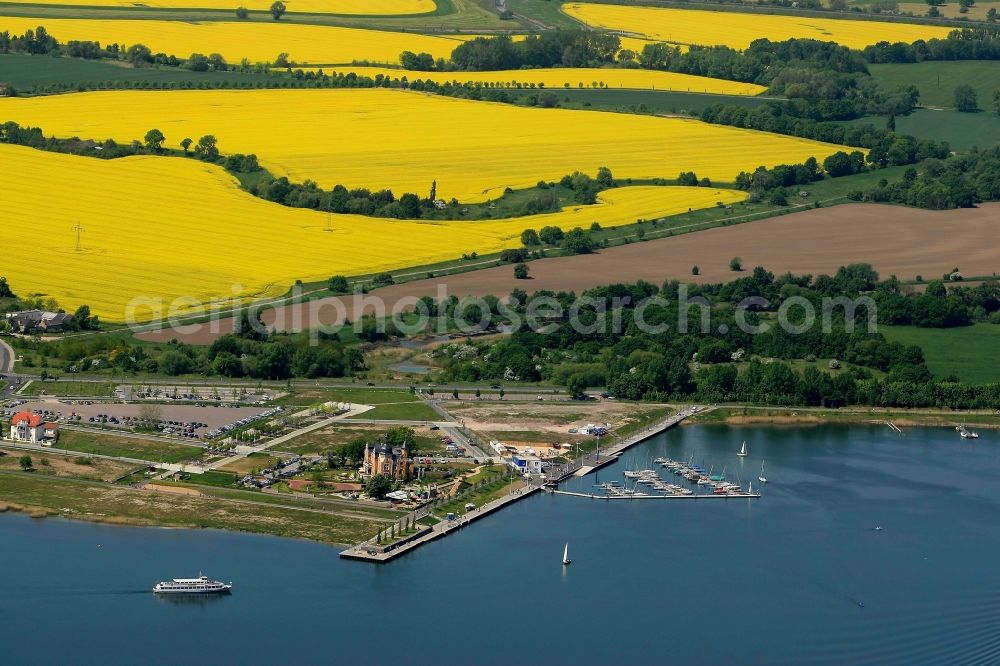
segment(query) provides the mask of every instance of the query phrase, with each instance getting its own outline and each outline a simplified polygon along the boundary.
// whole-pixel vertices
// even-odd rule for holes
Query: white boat
[[[745,439],[742,444],[741,450],[739,451],[737,455],[741,457],[746,457],[748,454],[747,445]]]
[[[169,581],[160,581],[153,587],[153,592],[159,594],[228,594],[232,587],[232,583],[224,583],[217,581],[213,581],[199,572],[199,577],[191,579],[173,579]]]
[[[977,433],[963,429],[960,433],[960,437],[967,439],[978,439],[979,435]]]
[[[764,462],[762,462],[761,471],[759,477],[758,475],[758,479],[762,484],[764,483],[768,483],[768,481],[764,473]]]
[[[562,561],[563,565],[567,565],[571,564],[571,561],[568,556],[568,543],[565,545],[563,559]]]

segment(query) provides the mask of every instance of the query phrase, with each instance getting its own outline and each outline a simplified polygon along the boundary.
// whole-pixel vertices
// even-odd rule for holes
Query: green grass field
[[[23,389],[21,394],[27,396],[35,396],[43,394],[58,396],[103,397],[109,397],[113,395],[116,385],[109,382],[59,381],[44,381],[36,380]]]
[[[281,74],[261,74],[237,72],[194,72],[177,68],[158,67],[134,68],[116,62],[84,60],[73,58],[42,55],[2,54],[0,58],[0,81],[11,84],[21,93],[59,85],[75,87],[82,85],[90,87],[109,82],[146,82],[146,87],[168,85],[174,83],[191,82],[195,84],[227,81],[230,85],[253,84],[273,81]]]
[[[953,374],[964,382],[975,384],[1000,382],[1000,325],[977,323],[972,326],[947,329],[883,326],[878,329],[887,339],[905,344],[917,345],[922,348],[929,368],[939,379]]]
[[[907,116],[896,117],[896,132],[902,134],[908,134],[916,137],[948,142],[952,150],[965,151],[973,147],[988,148],[1000,142],[1000,116],[990,112],[964,113],[949,109],[919,109]],[[862,123],[869,123],[882,128],[887,120],[883,117],[867,117],[850,122],[851,124]]]
[[[896,119],[897,132],[923,138],[927,138],[948,142],[953,150],[965,151],[974,147],[987,148],[1000,143],[1000,116],[988,112],[972,113],[963,113],[952,110],[938,110],[922,109],[914,112],[909,116]]]
[[[361,415],[359,418],[377,420],[435,421],[441,420],[444,418],[423,402],[402,402],[391,404],[382,404]]]
[[[554,88],[546,91],[558,95],[560,106],[565,108],[605,110],[627,112],[643,111],[653,113],[700,113],[704,108],[717,104],[722,104],[755,107],[767,103],[768,99],[757,97],[666,91]]]
[[[881,84],[887,87],[914,85],[920,90],[920,105],[948,108],[954,108],[954,88],[960,85],[970,85],[978,91],[980,109],[991,110],[993,92],[1000,89],[1000,69],[994,61],[927,61],[929,62],[898,64],[874,64],[869,67],[872,76]]]
[[[202,448],[181,444],[177,444],[109,434],[62,429],[60,433],[58,442],[53,448],[63,449],[88,453],[172,463],[190,460],[200,456],[202,452]]]

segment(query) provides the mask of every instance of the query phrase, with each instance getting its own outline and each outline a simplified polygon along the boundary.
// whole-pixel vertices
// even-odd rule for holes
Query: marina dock
[[[564,465],[552,468],[548,473],[549,481],[547,485],[551,487],[572,476],[584,476],[616,462],[624,451],[679,424],[685,419],[708,410],[702,410],[696,406],[681,411],[651,426],[617,441],[612,442],[607,446],[585,455]]]
[[[761,498],[761,493],[752,492],[718,494],[708,493],[698,493],[687,495],[666,494],[662,495],[645,494],[635,495],[602,495],[556,490],[551,490],[553,494],[570,496],[600,500],[665,500],[698,499],[728,499],[751,498]]]

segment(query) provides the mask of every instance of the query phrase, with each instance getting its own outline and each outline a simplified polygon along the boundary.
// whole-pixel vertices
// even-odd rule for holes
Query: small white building
[[[511,463],[516,469],[522,473],[535,474],[542,474],[542,463],[540,459],[535,456],[524,454],[516,454],[511,457]]]

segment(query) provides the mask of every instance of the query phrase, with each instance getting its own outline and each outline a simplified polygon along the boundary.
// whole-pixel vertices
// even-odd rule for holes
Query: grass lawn
[[[296,386],[291,394],[279,399],[275,404],[304,405],[312,405],[325,402],[340,402],[376,405],[388,403],[409,402],[418,402],[419,398],[407,389],[381,389],[365,387],[352,388],[333,388],[318,386]]]
[[[921,346],[929,368],[939,378],[954,375],[964,382],[975,384],[1000,382],[1000,325],[984,323],[978,323],[971,326],[945,329],[892,326],[883,326],[878,329],[888,340]]]
[[[970,85],[978,91],[979,106],[986,111],[991,109],[993,91],[1000,89],[1000,69],[995,61],[927,61],[919,63],[891,64],[875,64],[868,66],[872,76],[885,87],[912,85],[916,86],[920,92],[920,105],[949,108],[954,108],[954,89],[959,85]]]
[[[458,497],[434,507],[434,512],[438,515],[442,516],[448,513],[459,515],[466,513],[465,505],[470,502],[480,507],[492,500],[505,496],[512,490],[522,486],[523,482],[518,477],[508,478],[504,476],[499,479],[487,484],[476,491],[462,494]]]
[[[118,435],[61,429],[58,442],[53,448],[66,449],[80,452],[172,463],[195,459],[203,453],[201,448],[187,445],[156,441]]]
[[[215,486],[215,487],[228,488],[233,487],[238,475],[231,472],[217,471],[208,471],[202,474],[192,474],[184,477],[184,484]]]
[[[246,457],[228,464],[219,468],[219,471],[226,472],[242,476],[264,468],[269,467],[281,460],[277,457],[262,453],[253,453]]]
[[[307,539],[336,544],[352,544],[372,537],[384,523],[376,518],[348,516],[312,510],[306,510],[236,501],[224,501],[214,497],[183,495],[127,488],[120,486],[29,474],[0,472],[0,502],[5,508],[24,509],[37,516],[58,515],[70,518],[134,525],[159,525],[194,528],[214,528]]]
[[[113,395],[116,385],[108,382],[62,381],[45,381],[35,380],[23,390],[22,395],[40,395],[44,393],[49,395],[62,396],[101,397],[109,397]]]
[[[444,418],[424,402],[402,402],[379,405],[374,409],[362,414],[359,418],[378,420],[432,421],[439,421]]]

